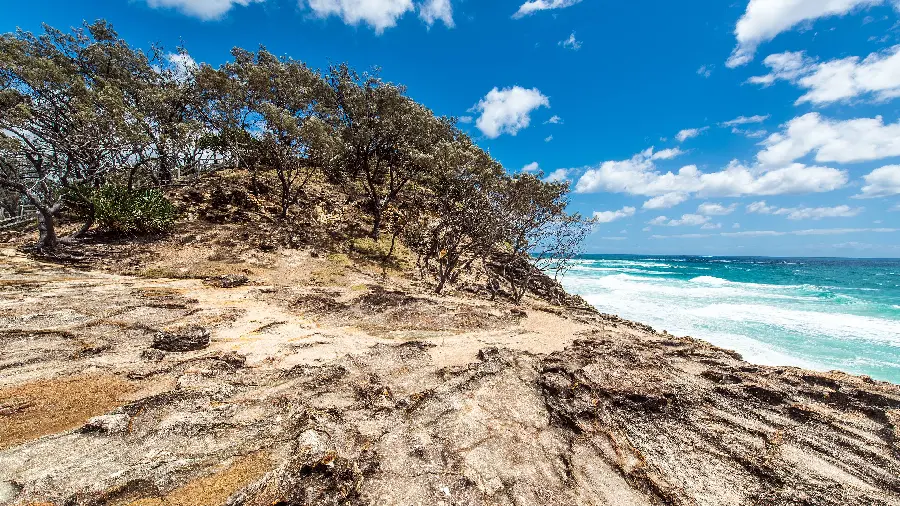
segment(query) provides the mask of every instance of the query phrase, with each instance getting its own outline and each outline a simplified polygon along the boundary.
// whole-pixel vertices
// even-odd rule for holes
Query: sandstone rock
[[[211,278],[208,278],[203,282],[207,285],[219,288],[234,288],[246,285],[249,281],[248,277],[244,275],[228,275]]]
[[[170,332],[166,331],[159,331],[156,335],[151,346],[154,349],[170,352],[185,352],[202,350],[208,347],[210,343],[210,333],[208,329],[201,327],[190,327],[188,328]]]
[[[96,433],[109,435],[120,434],[127,432],[131,420],[128,414],[113,414],[94,417],[89,420],[82,429],[82,432],[89,433]]]

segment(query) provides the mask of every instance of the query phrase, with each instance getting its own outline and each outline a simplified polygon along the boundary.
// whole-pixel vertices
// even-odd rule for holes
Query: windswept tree
[[[419,253],[419,264],[434,271],[437,279],[436,292],[441,293],[448,283],[455,283],[460,273],[472,266],[474,262],[487,259],[491,255],[496,244],[503,239],[503,226],[499,205],[499,194],[505,174],[502,167],[485,152],[473,144],[467,136],[459,134],[455,140],[443,142],[435,148],[436,167],[428,182],[427,207],[420,216],[420,223],[411,239]]]
[[[386,212],[401,199],[405,190],[419,178],[431,171],[435,164],[434,147],[450,137],[453,121],[435,117],[431,111],[405,96],[405,88],[385,82],[375,75],[358,75],[346,65],[331,68],[328,79],[331,90],[329,117],[336,135],[330,153],[322,158],[327,161],[326,170],[332,182],[345,185],[362,196],[366,209],[372,216],[371,238],[379,240]]]
[[[569,268],[573,259],[580,253],[581,244],[593,226],[593,221],[584,219],[580,214],[567,214],[569,184],[565,182],[545,182],[530,174],[521,174],[508,179],[501,195],[500,211],[504,225],[505,244],[501,253],[497,257],[500,275],[508,282],[514,302],[520,302],[534,279],[542,271],[552,273],[556,278]]]
[[[53,249],[58,243],[54,219],[63,207],[65,198],[90,199],[85,193],[99,185],[111,174],[139,161],[137,153],[144,148],[142,114],[135,106],[134,88],[128,85],[136,75],[149,69],[149,60],[142,53],[133,50],[104,22],[96,22],[67,34],[48,27],[40,37],[21,31],[0,36],[0,186],[17,192],[38,209],[40,234],[38,249]]]

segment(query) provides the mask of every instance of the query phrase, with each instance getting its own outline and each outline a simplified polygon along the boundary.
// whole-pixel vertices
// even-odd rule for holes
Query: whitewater
[[[900,260],[721,257],[604,256],[588,255],[580,258],[560,280],[567,290],[582,297],[602,312],[614,314],[680,335],[689,335],[738,352],[748,361],[763,365],[788,365],[823,371],[840,370],[900,384]]]

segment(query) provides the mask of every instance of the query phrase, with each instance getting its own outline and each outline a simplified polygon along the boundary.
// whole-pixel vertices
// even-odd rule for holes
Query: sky
[[[384,79],[407,86],[409,95],[441,115],[459,117],[461,126],[511,172],[529,171],[572,183],[571,209],[600,222],[584,246],[591,253],[881,257],[900,256],[900,0],[694,0],[687,2],[636,0],[45,0],[0,4],[0,31],[40,31],[42,22],[62,29],[105,18],[134,46],[148,48],[155,42],[174,52],[182,45],[194,60],[216,66],[228,60],[231,47],[266,48],[323,69],[344,61],[361,70],[379,68]]]

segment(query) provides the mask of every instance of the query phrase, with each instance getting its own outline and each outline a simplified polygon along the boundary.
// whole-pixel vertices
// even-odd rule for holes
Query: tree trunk
[[[373,226],[371,234],[371,238],[377,243],[380,238],[380,231],[381,227],[382,215],[381,210],[376,206],[373,212]]]
[[[43,208],[39,209],[38,218],[39,239],[37,245],[38,251],[52,251],[58,246],[59,242],[55,228],[55,217],[52,209]]]
[[[91,228],[95,221],[95,207],[93,204],[89,204],[89,213],[85,222],[80,229],[71,236],[71,238],[75,239],[83,237]]]

